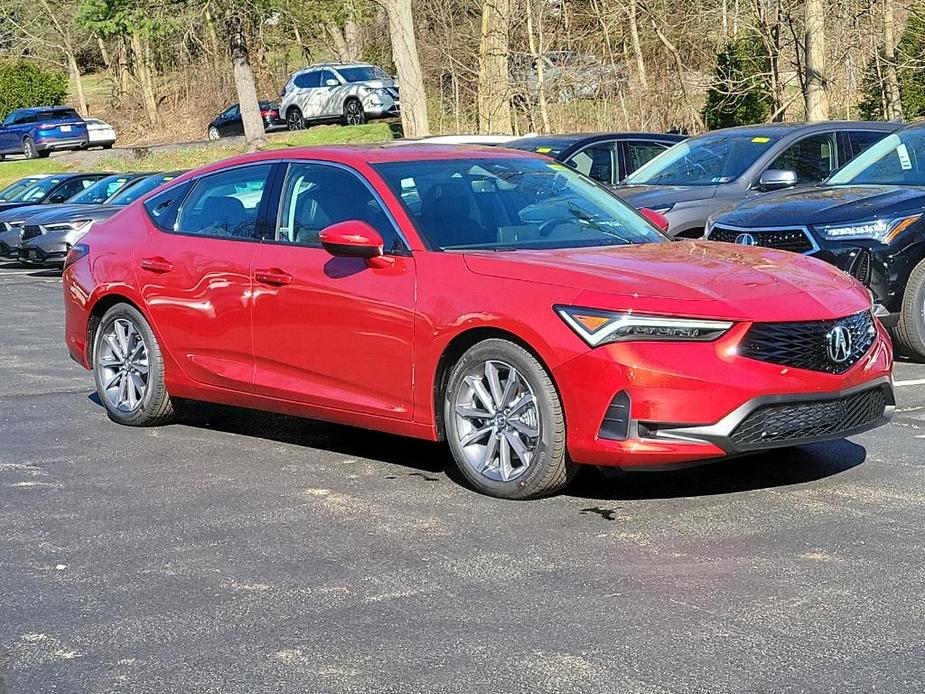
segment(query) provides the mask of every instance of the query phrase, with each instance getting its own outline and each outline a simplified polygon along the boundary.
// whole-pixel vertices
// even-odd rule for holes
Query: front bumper
[[[878,323],[875,343],[858,363],[842,374],[831,374],[773,364],[737,355],[737,346],[750,326],[740,323],[715,343],[630,342],[607,345],[592,350],[556,368],[553,374],[563,400],[569,453],[574,462],[631,469],[657,469],[767,449],[842,438],[887,423],[895,406],[891,384],[892,347],[885,329]],[[841,400],[874,389],[882,394],[882,406],[870,404],[871,413],[858,419],[842,418],[846,406]],[[613,417],[615,397],[622,392],[629,403],[625,436],[614,438],[604,429],[605,420]],[[798,416],[817,417],[823,428],[805,432],[796,421]],[[797,409],[760,421],[769,407],[792,405]],[[746,426],[757,430],[751,438],[742,434]]]
[[[50,267],[63,267],[67,255],[68,249],[66,244],[58,244],[47,248],[33,244],[23,244],[17,250],[17,257],[21,263]]]

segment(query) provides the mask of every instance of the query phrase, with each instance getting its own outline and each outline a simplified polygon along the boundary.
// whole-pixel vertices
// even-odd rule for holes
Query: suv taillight
[[[90,250],[88,244],[79,243],[70,247],[64,262],[64,269],[66,269],[88,254]]]

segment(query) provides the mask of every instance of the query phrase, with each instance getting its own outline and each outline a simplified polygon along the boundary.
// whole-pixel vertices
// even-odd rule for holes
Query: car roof
[[[869,121],[821,121],[812,123],[798,122],[789,122],[771,123],[737,126],[709,131],[696,136],[701,137],[726,133],[748,135],[769,135],[776,136],[830,130],[834,127],[838,129],[867,129],[885,132],[891,132],[902,126],[897,122]]]
[[[293,75],[321,69],[334,69],[358,67],[376,67],[375,65],[365,62],[348,62],[344,63],[336,62],[323,62],[310,65],[297,71]]]

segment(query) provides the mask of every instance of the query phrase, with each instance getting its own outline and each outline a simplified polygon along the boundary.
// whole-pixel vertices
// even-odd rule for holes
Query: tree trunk
[[[234,79],[248,151],[253,151],[266,143],[264,124],[261,116],[254,75],[251,67],[248,47],[240,16],[231,16],[227,21],[230,54],[232,60]]]
[[[479,132],[483,134],[502,133],[507,134],[512,132],[508,67],[508,57],[510,38],[511,9],[509,0],[484,0],[482,10],[481,36],[479,55],[478,106],[478,122]],[[531,33],[530,40],[532,45],[533,38]]]
[[[429,134],[429,127],[426,96],[415,36],[411,0],[389,0],[385,6],[388,14],[392,53],[399,79],[402,124],[405,137],[421,137]]]
[[[101,37],[97,36],[96,39],[99,51],[106,70],[111,69],[112,63],[110,55],[105,43]]]
[[[542,47],[538,48],[534,30],[534,7],[533,0],[526,0],[526,20],[530,54],[536,70],[537,84],[537,103],[541,118],[543,135],[550,132],[550,126],[546,96],[545,75],[545,65],[542,54]]]
[[[68,70],[70,78],[74,85],[76,100],[76,107],[79,114],[84,117],[89,117],[89,110],[83,87],[81,74],[75,56],[71,51],[67,51],[66,55],[68,63]]]
[[[804,97],[806,120],[810,122],[827,120],[829,108],[825,72],[825,0],[805,0],[804,58],[805,68]]]
[[[149,125],[158,126],[162,122],[157,109],[157,104],[152,79],[147,61],[147,51],[139,33],[131,33],[132,63],[132,69],[142,91],[142,102]]]
[[[117,61],[117,95],[120,102],[125,98],[129,90],[130,74],[129,45],[125,35],[121,37],[118,50]]]
[[[895,26],[894,9],[892,0],[883,0],[883,21],[884,43],[883,53],[884,63],[884,88],[886,107],[885,120],[902,120],[903,116],[897,71],[895,47]]]
[[[641,47],[639,36],[637,18],[637,5],[636,0],[630,0],[628,7],[628,18],[632,49],[635,59],[639,84],[643,91],[648,91],[648,84],[644,59]]]

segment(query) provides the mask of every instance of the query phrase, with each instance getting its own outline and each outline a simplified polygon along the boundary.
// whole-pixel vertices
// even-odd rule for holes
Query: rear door
[[[298,98],[298,103],[304,118],[309,120],[318,118],[320,115],[317,110],[318,89],[320,85],[320,70],[312,70],[295,77],[295,84],[300,90]]]
[[[243,124],[240,115],[240,109],[237,104],[228,108],[221,116],[221,121],[218,127],[219,131],[222,136],[230,136],[243,134]]]
[[[188,377],[202,384],[246,392],[253,390],[253,359],[251,335],[252,260],[256,249],[258,219],[264,215],[273,163],[260,163],[225,169],[172,187],[145,202],[151,224],[145,243],[136,252],[136,273],[144,300],[168,350]]]
[[[564,163],[595,180],[606,185],[613,185],[620,179],[619,174],[616,145],[615,140],[606,140],[592,143],[583,147],[568,157]]]
[[[618,182],[634,172],[643,165],[670,147],[674,143],[656,140],[634,139],[627,139],[620,142],[621,158],[621,164]]]
[[[253,331],[257,393],[314,406],[408,420],[412,417],[412,360],[415,287],[415,262],[396,232],[396,225],[371,187],[357,172],[332,164],[302,161],[290,163],[284,179],[276,226],[269,239],[258,247],[254,263]],[[321,247],[318,233],[329,224],[358,219],[371,224],[382,236],[391,263],[374,268],[361,258],[334,258]]]

